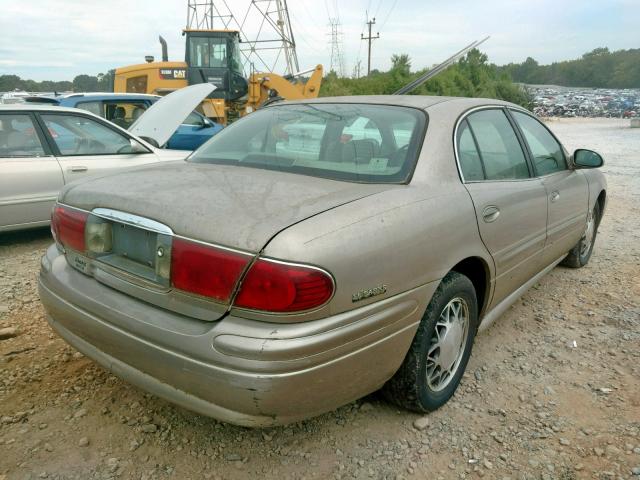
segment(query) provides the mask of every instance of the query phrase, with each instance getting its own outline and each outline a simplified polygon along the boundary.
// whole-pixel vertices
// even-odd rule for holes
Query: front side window
[[[412,173],[423,138],[426,114],[416,109],[405,107],[362,104],[341,104],[314,103],[308,104],[273,106],[259,110],[224,129],[191,157],[190,162],[228,164],[281,171],[349,181],[369,183],[405,183]]]
[[[46,155],[30,116],[25,114],[0,114],[0,157],[37,157]]]
[[[530,176],[526,158],[518,139],[504,111],[500,109],[487,109],[472,113],[467,117],[467,121],[475,137],[481,158],[483,162],[486,180],[508,180],[529,178]]]
[[[125,154],[134,152],[131,140],[127,137],[92,119],[76,115],[46,114],[41,117],[61,154],[66,156],[85,155]]]
[[[537,120],[528,115],[521,112],[513,111],[511,113],[518,124],[524,136],[532,156],[537,175],[541,176],[567,169],[565,157],[561,146],[543,125]]]

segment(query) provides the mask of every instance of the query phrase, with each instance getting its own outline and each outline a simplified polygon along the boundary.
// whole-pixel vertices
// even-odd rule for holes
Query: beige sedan
[[[126,380],[189,409],[233,423],[260,426],[291,422],[327,411],[381,388],[392,402],[421,413],[444,405],[458,387],[470,356],[475,334],[499,317],[523,292],[559,263],[578,268],[588,263],[605,206],[606,181],[597,168],[603,158],[587,149],[568,154],[552,133],[527,111],[515,105],[494,100],[407,96],[323,98],[311,101],[275,103],[244,118],[222,131],[184,162],[175,162],[91,180],[63,189],[52,222],[56,242],[42,259],[40,294],[51,325],[68,343]]]

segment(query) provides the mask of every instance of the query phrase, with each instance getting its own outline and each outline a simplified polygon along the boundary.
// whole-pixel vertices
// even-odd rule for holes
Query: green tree
[[[76,76],[73,80],[73,90],[76,92],[90,92],[99,90],[99,83],[97,77],[83,74]]]

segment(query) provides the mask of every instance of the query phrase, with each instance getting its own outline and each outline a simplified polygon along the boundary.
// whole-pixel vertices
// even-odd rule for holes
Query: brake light
[[[313,309],[322,305],[331,298],[334,288],[333,280],[329,274],[317,268],[286,263],[263,259],[258,259],[250,269],[243,281],[239,292],[234,302],[234,306],[261,311],[288,313]]]
[[[251,259],[251,256],[174,237],[172,245],[171,272],[171,280],[174,287],[181,290],[209,297],[224,302],[229,301],[234,288],[241,274]]]
[[[85,250],[85,225],[88,217],[88,213],[73,209],[60,205],[56,205],[53,210],[52,215],[51,228],[55,241],[67,248],[82,252]]]

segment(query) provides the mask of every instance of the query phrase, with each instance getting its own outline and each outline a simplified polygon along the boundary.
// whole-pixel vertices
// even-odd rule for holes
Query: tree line
[[[83,74],[77,76],[71,81],[55,81],[45,80],[40,82],[28,79],[23,79],[16,75],[0,75],[0,92],[4,92],[18,90],[22,90],[30,92],[64,92],[68,91],[81,92],[109,92],[113,91],[113,84],[114,70],[111,70],[106,73],[101,73],[95,76]]]
[[[416,95],[432,95],[493,98],[509,101],[530,108],[531,98],[525,89],[515,84],[508,73],[489,63],[487,55],[474,48],[458,62],[414,90],[410,93]],[[319,96],[391,94],[417,78],[429,69],[411,72],[411,60],[407,54],[392,55],[392,68],[386,72],[372,70],[370,76],[357,78],[338,77],[335,72],[330,72],[323,81]]]
[[[601,47],[586,53],[579,59],[557,62],[547,65],[540,65],[535,59],[528,57],[523,63],[513,63],[497,68],[503,72],[508,73],[515,81],[530,84],[548,84],[575,87],[616,88],[640,88],[640,49],[619,50],[612,52],[607,47]]]

